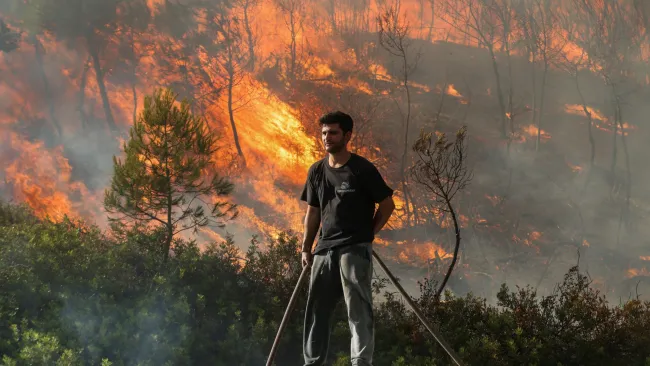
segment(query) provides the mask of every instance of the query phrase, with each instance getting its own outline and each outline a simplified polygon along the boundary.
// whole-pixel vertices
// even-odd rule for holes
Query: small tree
[[[472,172],[467,166],[466,126],[457,131],[455,142],[449,142],[445,133],[438,133],[434,140],[432,133],[421,132],[419,137],[413,146],[418,158],[415,164],[411,168],[411,174],[414,180],[425,188],[431,195],[434,204],[441,211],[449,214],[454,224],[455,236],[455,246],[452,261],[442,283],[435,294],[435,299],[439,298],[452,272],[457,260],[461,240],[460,229],[456,213],[453,207],[452,202],[457,193],[465,188],[472,178]]]
[[[414,206],[413,209],[414,216],[418,214],[408,188],[408,181],[406,171],[408,158],[409,134],[409,130],[411,119],[411,95],[410,91],[409,78],[415,70],[420,57],[419,51],[412,55],[411,49],[412,41],[408,38],[409,30],[409,25],[405,20],[401,19],[398,5],[391,5],[382,11],[377,17],[377,24],[379,32],[379,43],[389,54],[399,59],[401,68],[400,79],[400,83],[404,88],[406,100],[406,115],[402,118],[403,128],[403,147],[400,166],[401,184],[404,197],[404,208],[407,219],[407,226],[411,226],[411,217],[410,204]],[[414,220],[417,222],[417,215]]]
[[[191,229],[196,230],[215,222],[217,226],[224,226],[223,219],[234,218],[237,214],[235,205],[216,200],[212,203],[205,202],[202,197],[223,196],[232,193],[233,185],[226,179],[218,175],[212,160],[213,155],[218,149],[217,136],[210,131],[203,120],[190,114],[190,104],[184,100],[177,107],[175,94],[168,90],[157,90],[153,96],[145,97],[143,112],[130,131],[130,140],[124,145],[125,161],[114,157],[114,174],[110,188],[105,192],[104,206],[109,213],[118,215],[108,218],[112,222],[129,222],[135,225],[160,224],[166,232],[166,240],[162,249],[164,258],[168,257],[173,237],[180,232]],[[211,206],[210,213],[205,212],[204,206]]]

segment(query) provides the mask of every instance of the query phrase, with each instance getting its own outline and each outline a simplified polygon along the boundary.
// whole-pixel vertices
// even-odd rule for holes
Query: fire
[[[72,167],[62,153],[62,148],[47,150],[42,142],[32,142],[26,141],[13,132],[6,132],[0,136],[0,145],[4,147],[0,154],[0,159],[5,163],[3,180],[14,199],[19,202],[25,202],[33,209],[36,215],[42,218],[47,217],[55,221],[60,221],[65,216],[76,219],[91,217],[97,219],[101,218],[95,210],[98,202],[82,182],[72,180]]]
[[[496,195],[490,195],[486,194],[485,197],[486,198],[491,202],[493,206],[495,206],[501,202],[502,198]]]
[[[384,66],[377,64],[371,64],[369,67],[369,72],[374,76],[376,80],[388,81],[392,82],[393,80]]]
[[[433,241],[428,241],[424,242],[416,240],[402,240],[394,242],[389,242],[380,238],[377,238],[374,243],[384,246],[399,250],[398,259],[404,263],[419,264],[427,263],[427,261],[437,258],[444,259],[449,259],[453,257],[453,254],[449,253]]]
[[[252,34],[256,39],[255,48],[257,63],[252,70],[245,69],[233,91],[236,104],[233,117],[246,163],[231,176],[237,192],[233,198],[239,205],[240,219],[227,229],[242,234],[263,233],[275,236],[285,229],[301,233],[305,207],[297,198],[310,165],[324,154],[317,137],[308,134],[314,121],[302,118],[304,114],[274,82],[276,77],[283,86],[298,94],[304,91],[294,86],[307,80],[316,81],[331,88],[351,88],[368,95],[387,93],[400,82],[399,68],[386,69],[389,62],[375,57],[377,44],[369,42],[357,49],[347,37],[357,37],[346,33],[357,25],[359,10],[341,2],[335,16],[322,4],[291,0],[257,1],[248,10]],[[34,47],[24,40],[19,49],[11,54],[0,53],[0,73],[10,81],[0,82],[0,157],[3,163],[1,193],[18,201],[27,203],[41,216],[59,220],[65,215],[88,218],[97,222],[102,220],[101,199],[104,187],[89,189],[77,175],[62,146],[52,147],[34,137],[26,137],[17,132],[27,124],[53,124],[41,80],[31,75],[35,69]],[[184,96],[196,100],[196,112],[204,115],[211,128],[221,134],[225,145],[232,146],[234,141],[223,78],[213,52],[207,48],[193,47],[185,36],[176,38],[158,30],[152,23],[145,34],[135,34],[134,47],[139,55],[134,74],[127,77],[112,72],[118,68],[111,54],[116,52],[114,39],[129,35],[129,27],[119,27],[109,48],[102,55],[102,67],[106,70],[105,84],[115,121],[124,131],[143,107],[142,97],[161,85],[185,85]],[[87,50],[75,48],[49,34],[40,36],[45,49],[44,62],[47,76],[51,79],[51,98],[55,105],[54,115],[61,121],[64,138],[76,137],[82,125],[77,103],[81,89],[84,97],[83,109],[97,129],[101,129],[105,112],[93,65],[88,68],[83,89],[80,82],[87,58]],[[410,25],[410,36],[417,40],[416,45],[445,40],[469,46],[477,46],[448,24],[450,15],[436,9],[420,10],[420,3],[411,0],[400,3],[400,13]],[[452,255],[433,241],[386,241],[378,238],[377,242],[395,250],[395,258],[418,264],[435,257],[447,259]],[[589,58],[561,29],[551,40],[550,48],[560,50],[571,61]],[[195,8],[192,33],[212,38],[209,11]],[[540,135],[543,141],[552,138],[550,134],[534,125],[522,125],[514,135],[523,142]],[[612,122],[597,109],[586,107],[598,129],[613,132]],[[540,231],[529,230],[527,234],[512,237],[516,241],[532,247],[545,238]],[[301,73],[295,85],[289,83],[288,50],[294,52]],[[438,210],[426,213],[442,228],[453,228],[450,216]],[[429,93],[431,89],[418,74],[408,82],[415,93]],[[459,99],[460,104],[470,103],[452,84],[434,90]],[[144,0],[152,16],[159,13],[171,2],[165,0]],[[509,232],[507,225],[472,214],[478,224],[491,224],[494,230]],[[388,229],[404,229],[404,217],[393,215],[388,224]],[[376,12],[383,2],[370,1],[360,18]],[[201,234],[215,241],[223,241],[221,234],[203,228]],[[582,106],[566,104],[567,113],[585,116]],[[244,36],[241,2],[233,12]],[[480,83],[475,90],[496,99],[492,89]],[[106,135],[107,145],[122,146],[123,138]],[[395,199],[398,212],[405,206],[404,197],[396,191]],[[376,27],[370,20],[359,33],[376,33]],[[460,227],[468,227],[471,219],[458,212]],[[500,205],[503,197],[484,195],[493,206]],[[619,134],[627,134],[636,127],[624,122]],[[109,176],[91,177],[107,184]],[[576,173],[583,167],[566,163]],[[271,78],[262,77],[262,70],[274,74]],[[381,146],[389,157],[392,146]],[[276,61],[277,69],[264,68]],[[221,162],[227,159],[219,155],[213,159]],[[499,68],[503,60],[499,53]],[[581,245],[590,246],[586,239]]]
[[[296,111],[273,95],[266,87],[257,81],[249,80],[247,84],[237,89],[237,98],[242,99],[254,91],[267,96],[266,98],[255,98],[234,114],[241,142],[250,170],[259,172],[270,171],[278,178],[283,177],[295,184],[303,184],[308,170],[311,164],[319,159],[319,150],[314,138],[305,134],[302,122],[295,118]],[[222,107],[220,113],[220,120],[228,120],[227,108]],[[305,123],[316,123],[313,121],[305,121]],[[225,106],[228,100],[222,100]]]
[[[650,261],[650,256],[640,256],[640,259],[644,261]]]
[[[629,278],[637,277],[642,276],[646,277],[650,276],[650,271],[648,271],[646,267],[644,267],[640,269],[636,268],[631,268],[627,270],[626,277]]]
[[[614,128],[614,122],[612,121],[598,110],[588,106],[586,106],[587,113],[590,115],[594,123],[594,126],[598,129],[607,132],[612,132]],[[578,115],[582,115],[586,117],[585,109],[583,106],[574,104],[565,104],[565,111],[570,114]],[[629,135],[630,130],[635,130],[637,127],[626,122],[621,123],[623,131],[620,127],[617,127],[617,134],[621,135],[625,134],[625,137]]]
[[[545,131],[543,130],[539,130],[537,126],[531,124],[526,126],[522,127],[523,132],[532,137],[537,137],[538,133],[540,134],[540,138],[543,139],[550,139],[551,135]]]
[[[446,94],[456,97],[461,98],[463,97],[455,88],[453,84],[449,84],[447,87],[446,92]]]
[[[574,165],[567,161],[566,162],[567,166],[574,172],[576,173],[580,173],[583,169],[584,168],[578,165]]]

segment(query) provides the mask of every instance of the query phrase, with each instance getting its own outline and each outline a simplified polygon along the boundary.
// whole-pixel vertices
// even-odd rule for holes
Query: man
[[[371,284],[372,276],[372,243],[375,235],[387,222],[395,207],[392,197],[393,191],[385,182],[376,167],[366,159],[348,151],[347,147],[352,135],[353,119],[343,112],[331,112],[318,119],[322,130],[322,141],[328,156],[312,165],[309,170],[307,179],[301,198],[308,206],[304,224],[304,234],[302,246],[302,267],[311,265],[311,275],[304,327],[303,346],[305,365],[324,365],[327,357],[333,311],[340,298],[344,297],[351,333],[351,361],[353,366],[371,366],[374,347],[374,325]],[[319,239],[312,255],[312,248],[318,228],[322,224]],[[379,207],[375,213],[376,202]]]

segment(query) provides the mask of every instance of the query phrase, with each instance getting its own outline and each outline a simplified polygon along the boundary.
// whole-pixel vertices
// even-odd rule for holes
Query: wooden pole
[[[393,284],[400,292],[412,309],[415,314],[435,339],[442,347],[457,366],[464,366],[455,352],[444,339],[437,329],[432,326],[425,318],[421,312],[408,294],[395,278],[375,251],[373,249],[373,256],[379,264],[384,272],[389,278]]]
[[[271,366],[276,353],[278,344],[285,327],[288,322],[289,316],[292,311],[296,301],[299,288],[306,277],[308,272],[311,267],[309,264],[308,266],[304,266],[289,302],[280,325],[266,364],[266,366]]]

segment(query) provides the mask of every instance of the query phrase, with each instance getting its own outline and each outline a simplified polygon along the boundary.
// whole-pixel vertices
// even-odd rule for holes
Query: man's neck
[[[350,158],[352,154],[347,150],[343,150],[334,154],[330,153],[329,152],[329,157],[328,159],[330,167],[337,168],[341,167],[341,166],[345,165]]]

